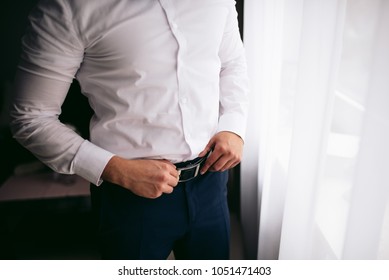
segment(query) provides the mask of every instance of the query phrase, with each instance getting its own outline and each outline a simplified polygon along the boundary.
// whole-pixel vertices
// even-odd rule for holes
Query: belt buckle
[[[180,182],[185,182],[191,180],[196,177],[198,176],[200,168],[201,162],[199,163],[190,165],[186,167],[183,167],[178,169],[177,168],[179,177],[180,177],[182,172],[185,171],[195,168],[193,176],[189,177],[191,178],[181,180],[180,178],[179,181]]]
[[[193,179],[199,175],[200,167],[201,169],[202,165],[208,158],[212,152],[212,150],[211,150],[203,157],[198,159],[196,162],[191,163],[186,166],[177,168],[178,174],[180,179],[179,180],[178,182],[186,182]],[[181,174],[186,171],[191,170],[193,170],[194,168],[194,174],[191,175],[191,177],[185,179],[181,179]]]
[[[182,173],[189,170],[193,170],[194,168],[194,173],[190,178],[184,179],[179,179],[179,182],[186,182],[193,179],[198,176],[202,163],[206,162],[205,161],[208,157],[208,155],[204,156],[206,157],[201,158],[196,162],[188,165],[184,167],[178,168],[177,169],[179,177],[180,178]]]

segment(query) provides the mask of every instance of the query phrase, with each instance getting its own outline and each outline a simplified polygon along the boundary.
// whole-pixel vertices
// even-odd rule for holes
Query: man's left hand
[[[242,157],[243,147],[244,142],[241,137],[236,134],[232,132],[226,131],[222,131],[213,136],[203,151],[199,155],[199,157],[205,156],[210,150],[214,150],[211,154],[200,171],[201,175],[208,171],[224,171],[234,167],[240,163]]]

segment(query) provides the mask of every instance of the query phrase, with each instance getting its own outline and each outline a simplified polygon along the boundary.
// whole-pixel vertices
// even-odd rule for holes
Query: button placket
[[[186,52],[187,48],[187,41],[184,35],[180,29],[179,23],[175,16],[176,4],[173,4],[171,0],[159,0],[163,9],[164,9],[169,26],[172,33],[177,42],[178,46],[178,50],[176,58],[177,62],[176,71],[178,87],[178,98],[179,106],[181,110],[182,118],[182,123],[184,136],[190,150],[193,145],[191,144],[192,140],[190,128],[191,127],[189,123],[191,118],[190,113],[190,108],[188,108],[189,100],[189,96],[187,96],[188,89],[186,88],[186,84],[185,80],[186,78],[184,56]]]

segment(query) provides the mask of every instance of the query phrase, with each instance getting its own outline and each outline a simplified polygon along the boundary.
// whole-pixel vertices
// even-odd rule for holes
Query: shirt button
[[[181,103],[184,104],[186,104],[188,101],[187,97],[182,97],[181,99]]]
[[[178,25],[174,22],[172,22],[172,28],[176,30],[178,27]]]

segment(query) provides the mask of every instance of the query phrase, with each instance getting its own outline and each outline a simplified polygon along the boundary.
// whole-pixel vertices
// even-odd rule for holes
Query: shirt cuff
[[[243,141],[245,140],[246,128],[246,118],[243,116],[239,116],[231,114],[227,114],[220,116],[219,121],[218,128],[217,132],[225,131],[229,131],[234,133],[241,137]]]
[[[114,156],[114,154],[103,149],[86,140],[81,144],[81,145],[74,159],[74,170],[76,174],[84,178],[97,186],[101,185],[103,181],[101,178],[102,173],[109,160]]]

